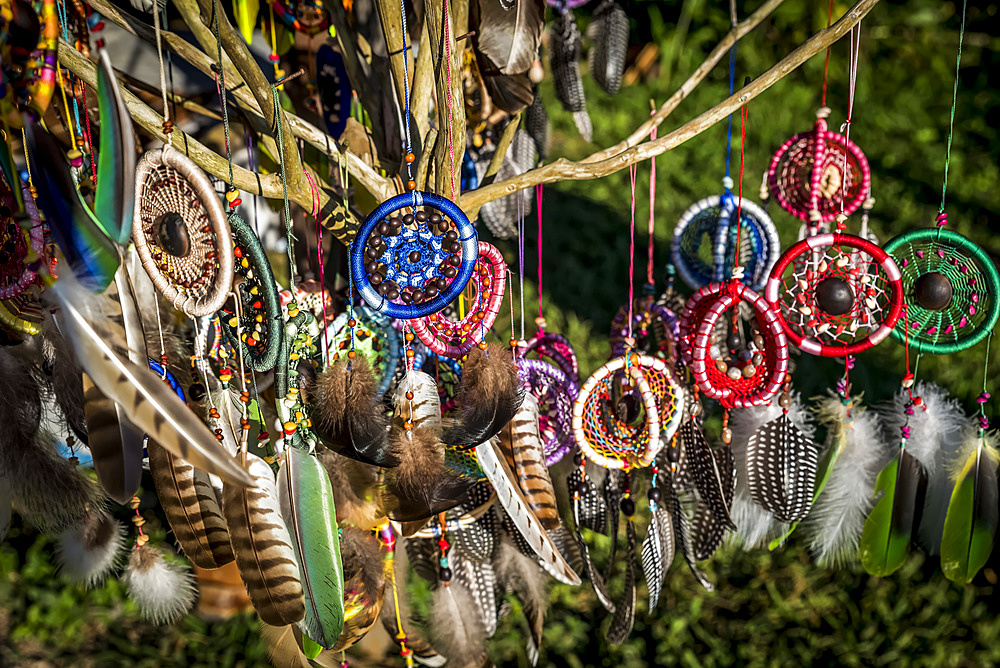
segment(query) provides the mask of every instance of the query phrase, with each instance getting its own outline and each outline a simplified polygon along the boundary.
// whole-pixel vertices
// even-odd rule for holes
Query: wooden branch
[[[494,182],[501,166],[508,152],[520,123],[521,117],[520,111],[515,117],[508,122],[497,144],[496,149],[491,158],[483,177],[479,183],[480,187],[488,186]],[[480,207],[476,207],[465,211],[469,218],[474,221],[478,216]]]
[[[426,190],[430,165],[433,160],[433,153],[438,136],[438,131],[434,128],[430,128],[425,136],[423,143],[424,151],[418,160],[415,178],[418,190]]]
[[[197,0],[172,0],[183,20],[212,62],[216,64],[218,48],[214,32],[214,26],[209,26],[198,19],[200,12]],[[223,64],[227,77],[227,85],[245,83],[243,78],[227,51],[223,48],[222,57]],[[209,76],[214,78],[214,73],[209,71]],[[164,31],[160,30],[163,36]]]
[[[409,83],[406,73],[406,66],[409,61],[409,53],[404,48],[404,38],[402,24],[402,8],[399,2],[392,0],[376,0],[377,13],[381,23],[383,35],[385,39],[400,116],[404,113]],[[413,47],[408,42],[406,47]]]
[[[428,36],[428,26],[425,20],[421,30],[421,38],[419,50],[414,68],[411,96],[411,114],[416,125],[418,136],[425,137],[430,129],[429,113],[431,94],[433,90],[434,80]],[[426,146],[421,146],[421,153],[431,150]],[[418,159],[422,159],[422,154],[417,154]]]
[[[649,137],[654,127],[658,127],[701,82],[737,41],[755,28],[785,0],[768,0],[762,6],[740,23],[733,27],[712,51],[706,59],[659,109],[627,138],[615,145],[599,151],[580,161],[584,163],[599,162],[640,143]]]
[[[465,132],[466,122],[464,96],[461,73],[461,51],[456,45],[455,36],[465,32],[467,21],[467,4],[462,0],[453,0],[449,3],[450,15],[445,15],[444,0],[425,0],[425,23],[427,27],[429,40],[426,46],[430,48],[436,83],[436,103],[438,126],[441,136],[435,148],[435,191],[450,196],[453,185],[456,199],[460,191],[460,171],[465,149]],[[454,141],[445,141],[444,135],[450,131],[455,133]],[[448,44],[445,43],[445,21],[448,21]],[[447,56],[450,51],[450,87],[449,91],[448,61]],[[451,110],[450,117],[447,96],[450,92],[451,98]]]
[[[595,162],[574,162],[561,159],[508,180],[477,189],[462,197],[460,204],[466,211],[476,210],[486,203],[538,184],[569,180],[584,180],[598,178],[622,170],[630,165],[664,153],[698,135],[735,112],[745,103],[755,98],[800,66],[810,58],[843,37],[877,4],[879,0],[860,0],[837,23],[813,36],[754,81],[711,109],[674,131],[657,139],[625,150],[610,158]]]

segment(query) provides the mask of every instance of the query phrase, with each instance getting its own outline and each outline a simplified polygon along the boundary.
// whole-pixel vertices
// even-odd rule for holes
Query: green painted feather
[[[901,567],[909,553],[911,537],[917,525],[919,511],[923,503],[923,494],[926,484],[926,474],[920,464],[902,446],[900,452],[880,473],[876,481],[875,496],[878,500],[865,522],[860,544],[859,555],[862,565],[869,574],[881,577],[891,574]]]
[[[951,497],[943,530],[940,556],[942,570],[947,578],[958,583],[967,584],[985,564],[992,550],[1000,513],[998,506],[997,465],[1000,458],[996,449],[986,442],[985,436],[980,433],[976,439],[975,447],[966,459]]]
[[[299,564],[301,579],[306,602],[306,615],[299,628],[313,641],[327,649],[334,648],[344,626],[343,570],[333,491],[328,475],[320,462],[304,450],[292,447],[288,450],[278,475],[278,493],[281,513],[292,540],[292,544]]]
[[[101,129],[95,202],[95,211],[97,222],[108,235],[121,246],[128,245],[132,230],[136,164],[136,150],[131,118],[123,100],[107,51],[103,49],[100,53],[98,72],[98,99]]]
[[[234,0],[233,8],[237,26],[240,32],[247,44],[251,43],[259,11],[259,0]]]

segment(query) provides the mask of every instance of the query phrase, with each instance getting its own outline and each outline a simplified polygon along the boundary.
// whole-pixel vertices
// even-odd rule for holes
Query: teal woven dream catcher
[[[393,326],[391,318],[365,305],[361,305],[338,315],[326,329],[326,361],[328,366],[353,349],[368,360],[378,380],[377,393],[379,397],[385,394],[391,384],[401,356],[401,347],[400,334]]]
[[[282,321],[282,312],[273,273],[265,252],[253,229],[239,215],[231,214],[228,219],[233,238],[234,269],[236,278],[234,282],[234,293],[240,302],[231,306],[228,302],[219,313],[222,327],[233,346],[240,348],[248,366],[258,372],[270,371],[277,362],[283,330]]]
[[[891,335],[922,352],[945,354],[961,351],[979,342],[991,332],[1000,314],[1000,277],[991,259],[979,246],[960,234],[941,228],[928,228],[905,233],[888,242],[885,249],[895,260],[902,275],[903,296],[906,316],[896,323]]]

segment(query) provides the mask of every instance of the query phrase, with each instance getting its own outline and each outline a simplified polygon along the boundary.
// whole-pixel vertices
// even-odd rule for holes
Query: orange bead
[[[482,341],[478,343],[478,347],[483,350],[486,350],[487,346],[487,343],[484,341]]]
[[[351,359],[355,359],[357,354],[356,355],[356,351],[352,350],[347,353],[348,358]]]
[[[405,395],[406,399],[412,401],[414,397],[414,393],[410,391],[407,391]]]
[[[405,420],[403,425],[405,430],[410,431],[408,430],[412,430],[413,426],[413,422],[409,420]]]
[[[408,163],[413,163],[415,160],[415,155],[411,152],[410,152],[405,155],[405,161]]]
[[[411,180],[413,179],[407,181],[407,189],[411,191],[416,189],[416,184],[415,180]]]

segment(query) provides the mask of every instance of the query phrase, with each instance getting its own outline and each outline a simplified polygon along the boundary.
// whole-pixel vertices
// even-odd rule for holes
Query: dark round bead
[[[447,582],[451,581],[453,575],[451,569],[446,567],[442,567],[439,571],[439,579],[443,582]]]
[[[381,296],[386,296],[390,289],[389,283],[385,282],[377,286],[377,291]]]
[[[412,299],[414,303],[420,303],[424,298],[424,292],[418,289],[412,292]]]
[[[186,225],[182,217],[178,213],[171,212],[165,214],[155,223],[157,231],[157,240],[162,249],[174,257],[186,257],[190,252],[191,246],[190,239]]]
[[[409,226],[413,224],[414,220],[414,216],[411,214],[405,214],[402,219],[402,223],[405,225]]]
[[[195,383],[188,387],[188,397],[195,402],[199,402],[206,396],[206,389],[204,385],[200,383]]]
[[[402,292],[399,297],[403,303],[408,304],[413,301],[413,294],[408,292]]]
[[[453,255],[448,258],[448,263],[452,265],[453,267],[457,267],[461,265],[462,261],[461,257],[457,255]]]
[[[438,290],[442,291],[446,289],[448,285],[448,281],[443,277],[437,277],[434,282]]]
[[[410,263],[416,263],[420,261],[421,257],[421,253],[416,250],[412,250],[408,255],[408,259]]]
[[[377,230],[380,235],[387,235],[390,231],[390,226],[387,222],[383,221],[377,225]]]
[[[372,285],[377,286],[381,284],[384,279],[382,275],[376,272],[377,273],[373,273],[369,276],[369,280]]]
[[[636,420],[640,412],[640,401],[634,394],[627,394],[618,399],[615,406],[615,410],[617,415],[620,420],[627,423],[631,423]]]
[[[453,230],[449,230],[445,235],[446,240],[454,242],[458,240],[458,236],[457,232]]]
[[[850,286],[845,280],[835,277],[829,277],[822,280],[815,288],[816,301],[819,308],[830,315],[836,316],[843,315],[851,311],[855,302],[855,296]]]
[[[630,517],[634,514],[635,510],[635,506],[634,501],[630,498],[621,499],[620,508],[622,512],[626,517]]]
[[[402,222],[399,218],[393,217],[388,220],[390,227],[397,230],[401,228]]]
[[[583,461],[583,457],[581,451],[576,451],[573,456],[573,462],[575,466],[580,466]]]
[[[671,446],[667,448],[666,457],[669,462],[676,463],[680,461],[680,456],[681,454],[679,446]]]
[[[447,250],[452,253],[459,253],[462,248],[461,244],[456,241],[451,243],[447,246]]]
[[[950,304],[953,296],[953,287],[951,282],[944,274],[937,272],[930,272],[920,276],[914,283],[914,295],[918,304],[927,310],[936,311],[942,310]]]
[[[457,269],[453,266],[448,266],[441,270],[441,272],[445,277],[449,278],[453,278],[458,274]]]
[[[438,213],[432,213],[429,218],[431,224],[438,225],[442,220],[442,216]]]
[[[395,300],[400,298],[400,291],[396,288],[390,288],[385,295],[389,300]]]
[[[648,499],[653,502],[658,502],[661,500],[662,496],[660,489],[656,487],[651,487],[647,493]]]
[[[420,223],[425,223],[428,218],[428,214],[424,211],[418,211],[415,215],[416,221]]]
[[[378,258],[381,255],[375,247],[369,246],[365,252],[366,257],[373,260]]]
[[[424,291],[424,296],[429,299],[433,299],[438,295],[440,291],[436,285],[432,283],[427,286]]]
[[[742,343],[742,340],[738,332],[733,331],[729,334],[726,339],[726,346],[730,352],[734,352],[738,351]]]

